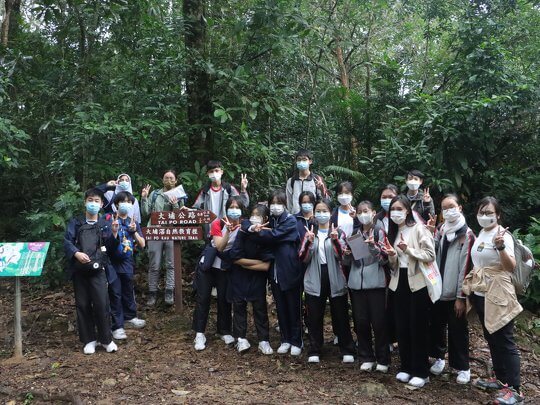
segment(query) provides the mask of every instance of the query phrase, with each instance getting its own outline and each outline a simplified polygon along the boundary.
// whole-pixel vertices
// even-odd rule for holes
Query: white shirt
[[[225,246],[224,252],[229,250],[231,249],[233,245],[237,235],[240,228],[238,228],[232,232],[229,236],[229,238],[226,247]],[[221,269],[222,261],[222,259],[217,256],[216,257],[212,266],[214,268]],[[225,237],[229,232],[227,228],[225,227],[222,232],[223,237]],[[213,238],[212,237],[211,243],[213,247],[215,247],[215,243]]]
[[[226,213],[221,213],[222,207],[222,187],[218,188],[220,189],[216,191],[211,187],[210,186],[209,193],[211,202],[211,206],[209,208],[214,214],[220,218]],[[220,217],[220,214],[224,214],[222,215]]]
[[[327,262],[325,250],[325,241],[328,237],[328,233],[330,231],[327,229],[323,230],[319,229],[317,234],[318,242],[319,240],[318,247],[319,260],[321,264],[327,264]]]
[[[398,246],[401,240],[401,236],[403,236],[403,240],[408,244],[409,236],[411,232],[412,227],[405,225],[403,227],[399,228],[394,245],[394,249],[396,250],[398,256],[399,266],[401,268],[407,268],[409,261],[409,255],[402,251]]]
[[[479,268],[491,266],[496,266],[500,264],[500,259],[499,252],[495,247],[493,241],[497,233],[503,229],[499,226],[497,226],[487,232],[483,229],[481,230],[473,245],[471,252],[471,257],[474,268]],[[504,235],[504,241],[505,249],[509,256],[514,257],[514,244],[512,236],[507,231]],[[484,296],[486,294],[475,292],[476,295],[480,296]],[[490,280],[488,278],[487,283],[489,284]]]
[[[345,233],[346,237],[348,237],[352,235],[353,230],[354,222],[353,218],[349,215],[349,211],[344,211],[340,208],[338,208],[338,214],[337,223],[339,228]]]

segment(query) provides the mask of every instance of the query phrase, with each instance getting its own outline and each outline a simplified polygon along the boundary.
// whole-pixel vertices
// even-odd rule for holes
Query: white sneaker
[[[396,379],[401,382],[406,383],[407,383],[410,381],[411,377],[411,375],[405,372],[400,372],[396,375]]]
[[[235,339],[230,335],[223,335],[220,337],[223,342],[227,345],[229,345],[235,342]]]
[[[273,350],[268,341],[260,341],[258,345],[258,349],[261,353],[265,355],[269,355],[273,354]]]
[[[248,350],[251,346],[248,340],[244,338],[238,338],[237,342],[236,347],[239,353],[242,353]]]
[[[130,326],[136,329],[138,329],[142,328],[146,325],[146,321],[136,317],[129,320],[125,321],[126,326]]]
[[[315,355],[311,356],[309,356],[308,359],[308,363],[319,363],[320,361],[320,360],[319,356]]]
[[[414,377],[410,379],[408,383],[410,385],[418,388],[422,388],[425,384],[429,382],[429,377],[423,378],[418,377]]]
[[[301,353],[302,349],[299,347],[292,345],[291,344],[290,354],[293,356],[299,356]]]
[[[334,336],[333,345],[338,345],[339,343],[338,335],[337,337],[336,335]]]
[[[373,367],[376,364],[373,362],[365,362],[361,364],[360,369],[360,370],[365,371],[371,371]]]
[[[83,353],[87,355],[94,354],[97,345],[97,341],[93,341],[86,344],[83,349]]]
[[[355,360],[353,355],[343,355],[342,359],[342,363],[354,363]]]
[[[291,347],[291,344],[287,343],[281,343],[281,344],[277,350],[277,353],[280,354],[284,354],[288,353]]]
[[[457,374],[456,382],[459,384],[466,384],[470,382],[470,369],[468,370],[462,370],[458,371],[458,376]]]
[[[206,344],[206,338],[204,334],[199,332],[197,332],[194,341],[194,349],[197,351],[201,351],[205,349],[206,347],[205,342]]]
[[[377,363],[376,370],[377,372],[386,373],[388,372],[389,367],[388,365],[378,364]]]
[[[112,335],[114,339],[119,340],[123,340],[127,339],[127,336],[124,329],[122,328],[120,328],[113,331],[112,330]]]
[[[119,349],[118,348],[114,341],[112,341],[108,344],[102,344],[102,347],[105,348],[106,352],[109,353],[115,352]]]
[[[440,375],[444,369],[445,365],[445,360],[443,359],[436,359],[430,369],[430,372],[435,375]]]
[[[216,287],[213,287],[211,291],[211,296],[215,298],[217,298],[217,291]]]

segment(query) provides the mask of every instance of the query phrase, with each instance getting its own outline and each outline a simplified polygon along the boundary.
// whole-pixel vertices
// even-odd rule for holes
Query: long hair
[[[413,226],[416,222],[413,215],[411,206],[410,201],[408,197],[402,194],[400,194],[393,198],[390,204],[389,212],[391,213],[392,207],[396,202],[400,202],[405,208],[407,212],[405,222],[406,226]],[[399,226],[390,219],[389,218],[388,225],[388,239],[391,245],[394,245],[398,232]]]

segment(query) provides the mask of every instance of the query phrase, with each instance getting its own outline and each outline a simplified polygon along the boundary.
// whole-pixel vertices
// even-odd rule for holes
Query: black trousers
[[[282,291],[278,283],[271,279],[271,286],[272,292],[276,306],[276,310],[278,318],[278,322],[280,329],[281,343],[287,343],[299,347],[303,346],[302,338],[301,305],[302,288],[300,285],[291,289],[284,291]]]
[[[118,278],[114,282],[109,285],[109,294],[111,311],[112,325],[112,330],[124,327],[124,321],[132,319],[136,317],[137,309],[135,298],[132,273],[117,273]]]
[[[97,274],[89,277],[78,272],[73,273],[73,281],[79,338],[84,345],[95,340],[103,344],[109,344],[112,340],[108,291],[108,286],[105,271],[101,271]]]
[[[197,270],[196,279],[196,304],[193,317],[192,329],[196,332],[205,333],[210,309],[212,287],[216,287],[217,291],[217,333],[221,335],[231,335],[232,318],[231,305],[227,300],[227,293],[229,278],[229,273],[220,269],[212,268],[206,271]]]
[[[262,341],[269,341],[269,320],[268,316],[266,298],[263,296],[260,300],[250,301],[253,311],[254,322],[259,342]],[[233,302],[233,330],[235,338],[246,338],[247,330],[247,311],[248,301]]]
[[[433,304],[430,319],[430,355],[434,358],[444,359],[445,354],[447,350],[447,340],[446,336],[448,331],[448,354],[449,366],[457,370],[469,370],[469,336],[467,319],[465,314],[458,318],[454,310],[455,300],[449,301],[438,301]]]
[[[397,342],[396,323],[394,313],[394,304],[393,302],[394,292],[388,288],[386,294],[386,309],[387,327],[389,339],[389,343],[393,343]]]
[[[389,365],[390,361],[389,338],[387,325],[386,308],[386,288],[378,288],[380,289],[358,290],[350,290],[354,327],[357,337],[359,362],[376,362],[382,365]],[[372,330],[375,341],[375,351],[373,350],[372,337]]]
[[[324,317],[327,298],[329,298],[331,315],[334,332],[338,337],[338,344],[343,355],[354,355],[355,353],[350,326],[347,295],[335,297],[331,297],[330,284],[328,274],[328,269],[326,265],[321,265],[321,287],[320,296],[305,294],[306,305],[308,322],[309,338],[310,345],[309,350],[309,355],[320,355],[324,342]]]
[[[513,320],[500,329],[491,334],[486,330],[484,321],[485,311],[485,298],[472,294],[469,297],[482,325],[484,336],[488,344],[493,364],[493,368],[496,378],[502,382],[518,390],[520,386],[520,355],[514,340],[514,322]]]
[[[415,377],[426,378],[429,376],[429,322],[430,310],[432,306],[426,287],[414,292],[410,290],[406,268],[399,268],[399,280],[397,288],[393,296],[395,318],[400,360],[401,363],[400,370],[409,374]]]

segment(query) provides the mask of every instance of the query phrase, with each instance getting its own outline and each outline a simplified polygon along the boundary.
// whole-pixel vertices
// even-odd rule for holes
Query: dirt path
[[[264,356],[256,352],[255,336],[250,337],[253,348],[242,356],[212,335],[204,352],[195,352],[192,347],[193,336],[189,329],[190,305],[185,318],[163,308],[140,313],[149,323],[144,330],[128,330],[128,340],[119,343],[119,351],[113,355],[101,350],[92,356],[83,356],[74,328],[74,301],[69,287],[63,292],[38,291],[30,292],[26,287],[23,293],[25,361],[18,363],[11,362],[12,338],[12,288],[3,280],[0,286],[0,401],[11,404],[20,403],[118,403],[147,404],[170,403],[377,403],[399,404],[408,403],[487,403],[492,396],[471,386],[457,386],[454,374],[446,374],[435,378],[423,389],[413,391],[395,380],[397,358],[395,353],[390,371],[387,375],[360,372],[358,364],[342,365],[336,348],[329,344],[320,365],[308,365],[304,356],[298,359],[280,355]],[[540,403],[539,360],[533,344],[522,335],[522,380],[528,403]],[[478,324],[472,327],[471,342],[472,370],[475,379],[479,374],[484,375],[489,356],[485,342],[480,338]],[[272,347],[277,348],[277,332],[272,334]],[[214,323],[208,329],[214,331]]]

